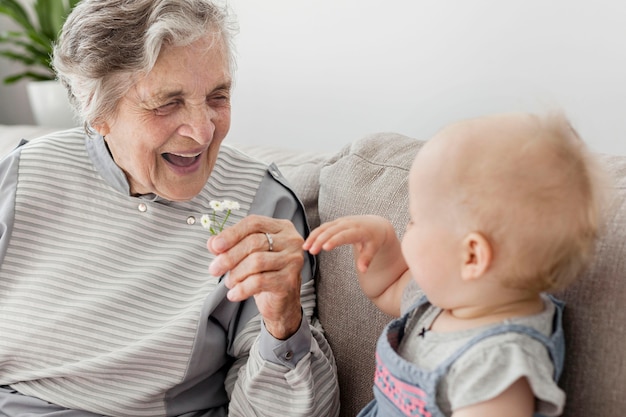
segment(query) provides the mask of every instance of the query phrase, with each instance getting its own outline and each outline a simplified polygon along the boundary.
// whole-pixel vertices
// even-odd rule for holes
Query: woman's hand
[[[218,277],[229,271],[225,284],[230,290],[227,295],[230,301],[242,301],[254,295],[258,309],[264,320],[267,329],[276,339],[287,339],[298,330],[302,318],[300,298],[301,272],[304,262],[304,254],[302,249],[303,239],[290,221],[255,215],[249,215],[235,225],[228,228],[208,240],[207,247],[216,257],[209,267],[209,273]]]

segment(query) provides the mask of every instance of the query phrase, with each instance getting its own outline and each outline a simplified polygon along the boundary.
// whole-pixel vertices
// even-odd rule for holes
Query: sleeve
[[[536,399],[536,411],[548,416],[561,416],[565,401],[565,394],[553,379],[553,363],[546,348],[538,341],[528,336],[515,333],[508,333],[504,335],[492,337],[475,345],[455,362],[443,383],[448,386],[441,389],[447,393],[451,411],[494,398],[520,378],[527,378]]]
[[[0,161],[0,263],[2,263],[7,249],[14,222],[14,212],[19,160],[19,149],[9,154]]]
[[[310,416],[337,416],[339,412],[339,392],[336,367],[333,355],[320,323],[314,315],[316,300],[314,281],[315,259],[305,254],[305,264],[302,271],[301,301],[303,312],[303,319],[299,330],[288,340],[277,340],[266,331],[258,314],[247,323],[235,336],[232,353],[237,359],[229,371],[226,382],[226,388],[230,396],[229,416]],[[290,219],[304,237],[309,231],[303,208],[298,199],[286,185],[276,167],[270,167],[270,173],[262,183],[250,212]]]

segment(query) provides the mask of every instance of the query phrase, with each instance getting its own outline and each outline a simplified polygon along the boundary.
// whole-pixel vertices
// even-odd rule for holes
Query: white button
[[[188,225],[192,225],[195,224],[196,220],[194,216],[189,216],[186,221]]]
[[[147,205],[144,203],[140,203],[138,206],[138,210],[141,212],[146,212],[147,210]]]

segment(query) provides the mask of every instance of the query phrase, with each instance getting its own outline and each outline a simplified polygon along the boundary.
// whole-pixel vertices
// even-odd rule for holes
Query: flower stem
[[[231,210],[229,209],[226,214],[223,221],[220,226],[219,230],[222,231],[224,227],[227,220],[231,213]]]

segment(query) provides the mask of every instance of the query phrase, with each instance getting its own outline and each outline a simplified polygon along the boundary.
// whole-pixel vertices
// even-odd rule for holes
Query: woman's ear
[[[104,122],[100,122],[92,125],[92,128],[102,136],[105,136],[109,134],[110,130],[108,123]]]
[[[486,238],[480,233],[476,232],[472,232],[464,238],[462,247],[463,253],[463,263],[461,276],[463,280],[472,280],[477,279],[484,275],[491,265],[493,254],[492,246]]]

